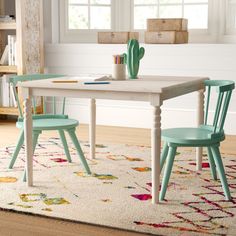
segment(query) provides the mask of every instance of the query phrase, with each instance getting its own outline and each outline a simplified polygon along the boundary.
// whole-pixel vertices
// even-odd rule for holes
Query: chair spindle
[[[64,96],[63,100],[62,111],[62,115],[66,114],[65,113],[65,104],[66,98]]]
[[[33,110],[33,111],[34,116],[37,112],[36,98],[34,97],[32,98]]]
[[[56,99],[57,98],[53,97],[53,113],[55,116],[56,112]]]
[[[214,132],[215,134],[216,130],[220,114],[222,103],[224,94],[223,92],[219,92],[218,98],[216,106],[216,110],[213,123],[214,128]]]
[[[207,93],[207,99],[206,104],[205,117],[204,124],[207,125],[208,120],[209,106],[210,100],[211,88],[212,87],[208,86]]]
[[[43,97],[43,114],[46,114],[46,97]]]
[[[224,127],[225,120],[227,113],[228,108],[230,101],[232,93],[232,89],[230,92],[229,90],[226,94],[225,100],[221,116],[221,118],[219,126],[220,131],[223,131],[223,127]]]

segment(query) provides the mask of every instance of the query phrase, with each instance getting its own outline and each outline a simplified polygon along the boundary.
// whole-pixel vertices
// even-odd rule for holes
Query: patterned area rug
[[[180,149],[176,160],[167,193],[165,202],[155,206],[151,204],[150,161],[150,147],[123,145],[97,145],[97,159],[89,162],[93,174],[89,177],[85,174],[77,156],[71,145],[73,163],[67,163],[60,141],[54,138],[47,141],[41,140],[34,157],[34,187],[29,188],[21,181],[23,173],[24,161],[24,150],[20,155],[13,170],[7,169],[13,147],[9,147],[0,150],[0,208],[48,216],[124,229],[161,235],[236,235],[236,156],[223,155],[226,170],[233,198],[231,202],[225,201],[219,181],[212,181],[209,166],[206,159],[203,164],[203,170],[200,174],[195,171],[194,151]],[[88,143],[81,143],[87,157],[89,147]]]

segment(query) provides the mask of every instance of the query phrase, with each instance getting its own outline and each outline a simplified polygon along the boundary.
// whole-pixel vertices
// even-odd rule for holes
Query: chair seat
[[[224,140],[225,137],[223,132],[221,133],[213,134],[213,131],[208,129],[200,128],[170,128],[172,129],[168,129],[162,130],[162,139],[167,142],[177,144],[183,146],[208,146],[215,143],[219,143],[220,141]]]
[[[60,119],[54,118],[56,119],[49,118],[51,119],[39,119],[33,120],[33,129],[36,130],[62,130],[74,128],[78,126],[78,121],[73,119]],[[24,125],[24,122],[19,121],[16,123],[16,127],[22,129]]]

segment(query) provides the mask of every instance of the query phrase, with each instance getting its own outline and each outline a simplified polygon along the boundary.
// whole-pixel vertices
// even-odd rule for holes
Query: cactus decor
[[[137,77],[139,69],[139,65],[140,61],[143,57],[145,53],[145,49],[143,47],[139,48],[139,43],[136,39],[133,39],[129,40],[127,48],[127,53],[128,54],[124,53],[125,63],[127,64],[128,74],[130,79],[137,79]]]

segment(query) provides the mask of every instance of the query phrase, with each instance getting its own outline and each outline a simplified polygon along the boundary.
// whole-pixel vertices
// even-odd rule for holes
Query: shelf
[[[17,115],[18,117],[18,108],[12,107],[0,107],[0,115]]]
[[[0,30],[16,30],[16,22],[0,22]]]
[[[14,115],[18,116],[19,114],[18,108],[16,107],[0,107],[0,115]],[[36,109],[36,114],[42,114],[43,112],[43,108],[42,106],[38,106]],[[32,115],[34,111],[33,112],[33,107],[32,110]]]
[[[6,66],[0,65],[0,73],[17,73],[17,66]]]
[[[3,15],[10,12],[16,17],[12,19],[4,19],[0,21],[0,48],[2,53],[4,52],[6,44],[8,43],[8,35],[16,35],[17,39],[17,58],[18,66],[0,65],[0,77],[5,74],[16,74],[20,75],[25,74],[30,74],[31,70],[38,71],[43,71],[43,66],[44,50],[40,50],[43,48],[43,36],[42,32],[43,28],[43,1],[39,0],[33,0],[34,4],[28,4],[32,1],[11,0],[13,1],[0,0],[0,13]],[[0,103],[0,115],[18,115],[18,109],[14,107],[2,107]],[[20,104],[23,108],[23,100],[22,95],[23,94],[19,93]],[[38,113],[42,113],[43,108],[42,103],[37,110]],[[39,37],[32,41],[31,36],[35,35],[36,33]],[[28,59],[36,50],[38,52],[36,56]],[[25,14],[25,12],[29,12],[32,14]],[[38,16],[36,18],[31,16]],[[30,44],[30,47],[26,46]],[[1,83],[1,77],[0,80]]]

